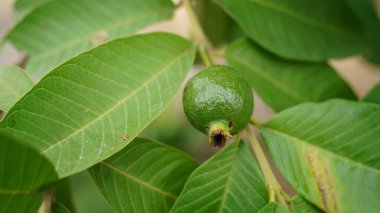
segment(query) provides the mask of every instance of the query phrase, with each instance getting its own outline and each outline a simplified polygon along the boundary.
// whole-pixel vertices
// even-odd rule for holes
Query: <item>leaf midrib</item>
[[[67,136],[64,137],[59,141],[55,143],[43,150],[42,149],[42,153],[46,153],[49,150],[59,145],[64,142],[69,138],[87,128],[93,124],[100,119],[101,119],[106,115],[121,105],[125,102],[130,98],[132,97],[141,90],[145,88],[145,86],[157,78],[165,71],[167,67],[171,66],[173,63],[177,62],[178,58],[180,58],[188,52],[192,50],[191,46],[189,45],[187,49],[186,49],[181,53],[179,54],[174,58],[170,62],[159,69],[159,71],[150,78],[147,81],[143,83],[137,88],[132,92],[104,112],[97,117],[80,128]],[[9,113],[8,118],[10,115]],[[47,79],[46,77],[45,80]]]
[[[11,189],[1,189],[0,187],[0,194],[16,195],[25,195],[34,193],[37,191],[31,190],[27,190]]]
[[[246,67],[247,67],[255,73],[265,79],[269,82],[271,82],[274,87],[276,87],[286,95],[291,98],[295,101],[300,103],[310,101],[300,96],[289,89],[283,84],[279,81],[267,74],[262,70],[258,67],[252,64],[241,58],[237,57],[235,57],[235,54],[231,54],[227,57],[237,62]]]
[[[224,191],[221,199],[221,203],[219,208],[218,213],[221,213],[223,210],[223,206],[224,208],[225,204],[229,189],[231,185],[232,180],[231,182],[232,177],[236,170],[235,171],[235,167],[238,157],[238,153],[240,149],[240,142],[236,142],[239,143],[237,147],[235,153],[234,151],[235,156],[231,165],[230,174],[228,178],[226,183],[226,187]]]
[[[333,152],[327,149],[323,149],[323,148],[308,142],[295,136],[290,135],[286,133],[278,131],[278,130],[268,127],[261,127],[261,129],[268,130],[273,132],[276,134],[281,135],[293,141],[297,141],[302,143],[302,144],[306,146],[311,147],[318,150],[323,153],[325,153],[341,160],[346,161],[364,168],[364,169],[373,171],[376,173],[380,174],[380,170],[376,170],[378,169],[370,166],[346,157]]]
[[[131,17],[126,18],[114,23],[103,26],[102,27],[87,33],[79,37],[69,41],[60,45],[55,46],[52,48],[37,54],[32,55],[32,59],[34,60],[38,60],[39,58],[43,58],[66,49],[72,46],[74,46],[82,42],[87,41],[96,35],[96,33],[100,32],[101,31],[107,31],[119,28],[120,26],[128,24],[140,19],[154,15],[160,14],[164,14],[172,11],[172,8],[166,7],[168,8],[162,8],[158,10],[156,10],[158,9],[145,11],[138,15],[131,18]]]
[[[249,0],[250,2],[255,3],[279,13],[286,15],[306,24],[317,28],[323,31],[340,36],[340,37],[347,38],[353,40],[360,40],[355,36],[349,36],[347,35],[351,35],[351,33],[339,28],[330,26],[311,18],[301,13],[297,13],[296,11],[292,10],[289,8],[282,5],[267,1],[257,0]]]
[[[127,178],[147,188],[159,193],[172,199],[175,200],[178,198],[177,196],[170,193],[156,186],[152,185],[152,184],[141,179],[128,173],[127,171],[123,171],[117,168],[110,164],[103,161],[104,162],[100,162],[100,163],[114,171],[121,174]]]

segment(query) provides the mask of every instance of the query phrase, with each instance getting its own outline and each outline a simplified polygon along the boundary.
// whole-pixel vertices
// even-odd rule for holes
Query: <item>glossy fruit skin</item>
[[[230,135],[234,135],[241,131],[249,123],[253,110],[253,97],[251,88],[244,78],[238,75],[231,67],[220,65],[213,65],[196,74],[187,84],[184,91],[183,100],[185,114],[193,126],[199,130],[211,136],[212,130],[211,128],[217,128],[214,126],[222,126],[222,128],[225,132],[226,136]]]

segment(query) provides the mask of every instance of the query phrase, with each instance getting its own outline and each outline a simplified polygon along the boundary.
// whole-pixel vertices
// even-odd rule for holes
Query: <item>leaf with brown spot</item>
[[[380,105],[342,100],[332,100],[327,102],[316,104],[309,103],[296,106],[280,113],[265,124],[260,130],[262,136],[274,161],[281,172],[299,195],[327,212],[377,212],[380,208],[380,122]]]
[[[329,166],[321,157],[315,150],[306,150],[305,155],[306,159],[311,171],[312,177],[314,178],[320,193],[321,198],[323,203],[323,207],[325,208],[327,212],[338,212],[338,209],[336,201],[336,196],[334,186],[331,178],[334,178],[330,174],[329,170]]]

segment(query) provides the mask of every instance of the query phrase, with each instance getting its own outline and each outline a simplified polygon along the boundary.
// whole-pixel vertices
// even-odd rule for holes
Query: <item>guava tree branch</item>
[[[183,0],[183,3],[186,9],[192,28],[192,35],[194,44],[197,46],[199,54],[202,60],[206,67],[211,66],[209,65],[215,64],[214,63],[209,53],[209,49],[212,46],[204,32],[195,14],[195,12],[191,4],[190,0]]]

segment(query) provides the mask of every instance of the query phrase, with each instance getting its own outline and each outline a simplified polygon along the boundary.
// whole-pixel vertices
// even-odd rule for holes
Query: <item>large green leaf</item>
[[[380,104],[380,83],[379,83],[373,87],[366,95],[362,100],[366,102],[370,102]]]
[[[373,104],[340,100],[333,100],[318,104],[303,104],[282,112],[265,124],[260,131],[269,149],[270,154],[283,175],[293,187],[298,194],[327,212],[377,212],[380,208],[380,157],[379,153],[380,145],[380,106]]]
[[[0,66],[0,110],[4,111],[8,111],[26,92],[32,88],[33,83],[30,77],[26,74],[24,70],[18,67],[12,65]]]
[[[323,212],[311,204],[306,201],[301,197],[297,194],[296,196],[290,199],[289,202],[289,206],[287,209],[283,204],[277,203],[269,203],[263,208],[258,212],[261,213],[310,213],[319,213]]]
[[[61,204],[70,211],[76,212],[74,206],[72,195],[72,187],[70,182],[68,178],[66,178],[59,180],[55,185],[55,199],[58,204],[58,202]]]
[[[255,160],[244,142],[233,142],[194,171],[185,185],[184,189],[172,208],[171,212],[249,212],[256,212],[265,206],[268,201],[268,196],[261,172]]]
[[[319,213],[323,212],[311,204],[306,201],[301,197],[297,195],[296,196],[290,199],[289,202],[289,208],[287,208],[283,205],[279,203],[269,203],[263,208],[258,212],[261,213],[310,213]]]
[[[14,10],[16,17],[17,20],[21,19],[21,18],[27,14],[40,6],[54,0],[16,0],[14,4]]]
[[[270,203],[268,204],[263,208],[259,211],[257,212],[260,213],[290,213],[290,212],[284,205],[277,203]]]
[[[147,139],[140,138],[136,138],[133,142],[120,152],[108,159],[91,168],[90,172],[100,190],[109,202],[117,212],[168,212],[174,202],[181,191],[185,182],[193,170],[197,167],[197,163],[191,158],[185,154],[175,149],[161,143]]]
[[[85,169],[107,158],[123,148],[163,111],[172,99],[185,78],[192,64],[195,52],[191,43],[175,35],[164,33],[152,33],[117,40],[113,41],[73,58],[55,69],[44,78],[11,109],[0,124],[2,131],[10,132],[20,138],[27,138],[30,143],[47,156],[54,164],[60,177],[64,177]]]
[[[173,6],[171,2],[167,0],[115,0],[111,1],[97,0],[56,0],[43,5],[26,16],[22,21],[17,24],[6,37],[19,49],[26,52],[30,57],[26,69],[30,72],[34,79],[38,79],[43,76],[54,67],[62,62],[107,40],[132,34],[141,28],[155,22],[171,17],[173,10]]]
[[[0,135],[0,212],[8,213],[9,212],[15,213],[36,212],[42,202],[42,195],[38,191],[41,185],[54,181],[57,177],[57,175],[52,164],[44,157],[39,154],[38,151],[27,146],[4,135]]]
[[[199,21],[202,27],[204,32],[213,45],[219,46],[225,43],[238,37],[242,37],[243,35],[242,31],[238,27],[234,20],[229,17],[219,6],[212,1],[208,0],[197,0],[194,8]]]
[[[290,203],[290,209],[292,213],[319,213],[324,212],[313,205],[302,198],[301,196],[297,195],[295,197],[291,198]]]
[[[15,9],[18,11],[30,11],[39,6],[42,5],[47,2],[54,1],[52,0],[16,0],[14,4]]]
[[[226,57],[230,65],[238,72],[245,77],[261,98],[271,107],[275,110],[279,111],[304,102],[317,102],[336,97],[351,99],[356,99],[352,90],[338,75],[330,66],[325,63],[303,63],[285,60],[271,54],[248,40],[244,39],[235,42],[229,46],[226,52]]]
[[[241,27],[246,35],[254,40],[263,47],[280,56],[291,59],[318,61],[324,61],[329,58],[338,58],[347,56],[353,54],[362,50],[365,44],[363,31],[361,25],[355,16],[342,0],[324,0],[314,1],[292,0],[214,0],[217,3],[233,17]]]
[[[71,213],[71,211],[65,206],[61,203],[60,202],[56,202],[55,204],[54,202],[53,208],[53,212],[56,213]]]
[[[363,54],[371,61],[380,65],[380,20],[375,8],[374,1],[366,0],[345,0],[357,15],[361,21],[366,32],[367,36],[368,44],[367,48]]]

